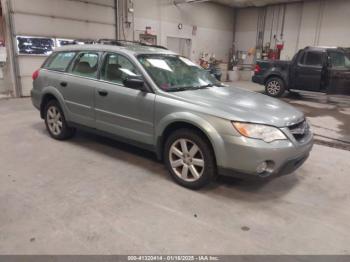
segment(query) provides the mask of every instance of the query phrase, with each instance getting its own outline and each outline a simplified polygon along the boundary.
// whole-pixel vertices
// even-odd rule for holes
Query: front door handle
[[[63,87],[65,87],[69,84],[66,82],[61,82],[60,85]]]
[[[108,94],[109,93],[105,90],[98,90],[99,95],[102,96],[107,96]]]

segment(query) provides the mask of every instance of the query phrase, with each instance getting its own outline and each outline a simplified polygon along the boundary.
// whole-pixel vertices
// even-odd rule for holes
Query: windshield
[[[210,73],[194,63],[190,60],[184,57],[173,55],[165,55],[153,54],[151,55],[139,55],[138,59],[148,73],[157,85],[157,86],[166,92],[191,90],[195,89],[206,88],[216,85],[221,87],[221,83],[213,77]]]

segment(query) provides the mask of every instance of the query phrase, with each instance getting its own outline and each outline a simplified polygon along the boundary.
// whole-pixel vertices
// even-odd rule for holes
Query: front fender
[[[220,162],[222,150],[219,149],[223,147],[224,142],[221,136],[217,131],[213,124],[217,118],[205,116],[205,117],[193,113],[187,112],[175,112],[165,116],[159,120],[155,130],[155,135],[157,147],[161,152],[162,141],[162,137],[164,140],[163,134],[166,128],[172,124],[177,123],[181,123],[181,122],[192,125],[196,127],[202,131],[207,137],[211,143],[214,150],[215,155],[217,159],[218,165]]]

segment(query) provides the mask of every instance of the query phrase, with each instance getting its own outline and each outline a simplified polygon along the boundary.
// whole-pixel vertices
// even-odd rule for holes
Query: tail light
[[[32,75],[32,77],[33,81],[37,79],[39,77],[39,73],[40,69],[37,69]]]
[[[255,73],[256,74],[257,74],[261,72],[261,67],[257,64],[256,63],[254,71]]]

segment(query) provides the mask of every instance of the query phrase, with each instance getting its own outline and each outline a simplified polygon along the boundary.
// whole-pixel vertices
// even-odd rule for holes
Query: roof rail
[[[157,45],[150,45],[152,44],[143,43],[139,41],[120,40],[111,39],[100,39],[95,43],[109,45],[126,46],[143,46],[150,47],[159,48],[167,50],[167,48],[163,46]]]
[[[160,45],[155,45],[143,43],[140,42],[141,45],[144,46],[152,47],[157,48],[168,50],[169,49],[165,47]]]
[[[96,40],[90,39],[75,39],[71,41],[74,42],[76,44],[80,43],[87,44],[95,44],[96,42]]]
[[[133,45],[138,45],[138,43],[134,41],[121,40],[109,39],[100,39],[95,43],[109,45],[126,46]]]

